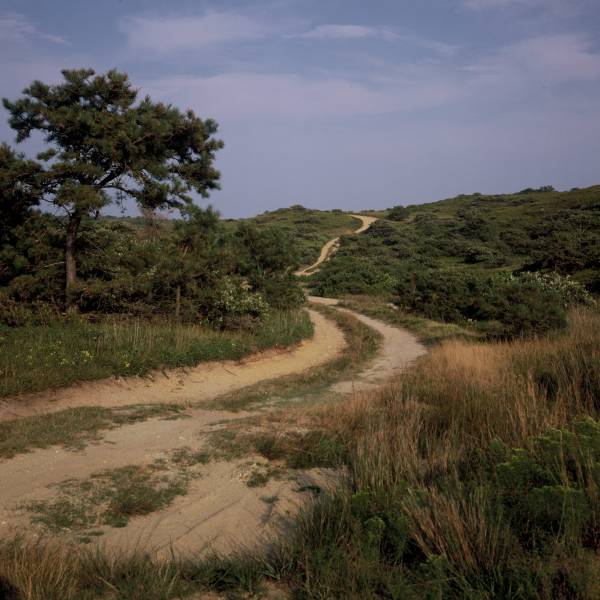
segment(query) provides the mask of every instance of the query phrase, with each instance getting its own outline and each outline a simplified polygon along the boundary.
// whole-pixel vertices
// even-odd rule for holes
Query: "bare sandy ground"
[[[228,552],[243,545],[256,546],[274,529],[282,527],[311,493],[302,490],[305,486],[331,487],[340,477],[332,471],[317,469],[297,473],[293,479],[286,477],[271,480],[263,487],[248,487],[245,483],[255,469],[267,462],[259,456],[249,456],[234,461],[214,461],[200,468],[200,478],[193,480],[186,495],[178,497],[168,508],[146,516],[133,518],[127,527],[120,529],[99,527],[106,532],[97,542],[100,546],[125,551],[140,549],[166,558],[174,552],[180,555],[204,553],[209,551]],[[190,418],[178,420],[153,420],[126,426],[108,432],[100,442],[89,446],[83,451],[75,452],[60,448],[48,448],[0,462],[0,537],[10,537],[28,530],[36,536],[39,530],[30,528],[27,514],[18,507],[31,502],[52,498],[56,492],[55,485],[69,479],[83,479],[99,471],[127,466],[150,464],[157,460],[168,458],[171,452],[184,447],[194,451],[206,449],[206,437],[225,421],[243,418],[248,414],[198,410],[189,411]],[[277,501],[269,505],[263,498],[276,497]]]
[[[168,508],[146,516],[134,517],[125,529],[105,528],[105,534],[96,542],[109,548],[129,549],[140,548],[161,555],[202,553],[210,550],[227,552],[242,545],[251,546],[261,542],[275,528],[284,525],[311,493],[301,490],[306,486],[328,487],[337,483],[339,475],[326,470],[294,472],[294,478],[271,479],[264,487],[250,488],[245,484],[253,470],[265,460],[257,456],[248,456],[241,460],[212,462],[200,468],[201,478],[193,480],[186,495],[177,498]],[[217,428],[227,427],[227,423],[249,417],[252,413],[237,413],[189,408],[189,418],[173,420],[154,419],[121,427],[107,432],[102,439],[77,452],[55,447],[17,456],[0,462],[0,537],[7,537],[16,532],[30,531],[28,517],[18,506],[31,501],[50,498],[56,493],[55,485],[69,478],[85,478],[100,470],[117,468],[132,464],[150,464],[183,447],[198,450],[206,449],[208,436]],[[347,393],[379,386],[425,351],[412,335],[370,318],[347,311],[383,335],[383,344],[377,356],[350,381],[337,382],[332,388],[334,392]],[[341,333],[332,323],[317,313],[315,317],[316,335],[340,339]],[[119,387],[118,404],[139,402],[141,398],[136,383],[127,402],[125,391]],[[264,364],[260,370],[260,377],[273,377],[273,369]],[[339,342],[329,346],[331,359],[339,349]],[[114,401],[103,392],[101,398],[112,406]],[[335,300],[314,298],[318,302],[331,305]],[[265,498],[277,496],[277,502],[267,503]],[[144,390],[151,391],[152,386],[144,382]],[[85,403],[98,404],[87,396]],[[165,401],[164,395],[149,395]]]
[[[309,276],[318,271],[318,267],[330,257],[332,253],[336,251],[339,245],[340,238],[338,237],[327,242],[322,248],[318,259],[311,265],[295,272],[295,275],[300,276]],[[378,218],[352,214],[351,216],[361,221],[361,226],[352,233],[356,234],[361,233],[368,229]]]
[[[20,417],[63,410],[70,407],[87,406],[115,407],[135,404],[172,403],[187,405],[210,400],[264,380],[297,373],[331,360],[345,345],[343,334],[334,324],[315,311],[309,311],[315,330],[313,338],[303,342],[295,348],[269,351],[253,355],[241,361],[218,361],[203,363],[192,369],[176,369],[154,373],[148,378],[109,379],[85,383],[54,391],[11,398],[0,401],[0,421]]]

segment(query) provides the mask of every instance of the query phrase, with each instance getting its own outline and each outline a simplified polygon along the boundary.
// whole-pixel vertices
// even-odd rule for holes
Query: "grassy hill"
[[[274,226],[284,231],[287,236],[294,240],[302,266],[310,264],[318,258],[321,247],[329,240],[344,234],[349,234],[358,227],[359,222],[348,214],[340,210],[324,211],[306,208],[299,205],[295,205],[288,208],[283,208],[273,211],[269,211],[247,220],[259,226]]]
[[[487,196],[477,194],[452,198],[424,205],[407,207],[404,211],[383,211],[381,219],[362,235],[343,237],[339,251],[311,280],[315,294],[334,296],[361,294],[386,297],[408,310],[445,320],[462,320],[501,321],[505,318],[484,309],[495,302],[500,285],[507,303],[512,296],[506,288],[516,275],[522,281],[535,279],[532,274],[553,274],[542,277],[542,285],[575,288],[579,283],[593,293],[600,293],[600,186],[566,192],[530,190],[515,194]],[[512,300],[515,305],[532,296],[523,288]],[[539,299],[543,305],[550,298]],[[511,308],[503,307],[505,313]]]

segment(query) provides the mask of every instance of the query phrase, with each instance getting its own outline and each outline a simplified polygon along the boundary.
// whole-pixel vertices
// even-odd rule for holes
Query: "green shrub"
[[[205,305],[199,308],[207,322],[221,328],[243,328],[244,323],[250,325],[254,322],[262,320],[269,313],[269,306],[260,294],[252,292],[248,283],[241,280],[235,280],[231,278],[224,278],[216,290],[211,290],[205,301]]]
[[[410,213],[405,206],[397,205],[388,211],[387,215],[387,219],[394,221],[401,221],[407,219]]]
[[[445,269],[415,271],[406,273],[396,288],[397,296],[396,302],[405,310],[419,312],[431,318],[447,321],[462,321],[469,320],[485,323],[479,328],[494,337],[511,337],[526,334],[539,333],[566,326],[566,316],[562,296],[551,287],[542,284],[529,276],[514,276],[503,274],[492,276],[459,269]]]
[[[533,439],[527,448],[513,450],[508,460],[495,464],[495,478],[498,496],[503,504],[515,532],[524,543],[530,546],[553,539],[558,535],[581,543],[584,532],[587,541],[595,547],[600,543],[600,508],[598,501],[600,490],[600,422],[588,418],[575,423],[572,430],[564,429],[551,430]]]

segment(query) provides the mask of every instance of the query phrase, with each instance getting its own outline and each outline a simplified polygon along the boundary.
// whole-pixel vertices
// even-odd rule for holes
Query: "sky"
[[[210,202],[226,217],[243,217],[294,204],[321,209],[337,208],[355,210],[421,203],[465,193],[503,193],[547,184],[562,189],[600,184],[600,0],[170,0],[0,0],[0,95],[14,100],[33,79],[58,84],[62,68],[90,67],[101,73],[111,68],[127,72],[140,93],[217,120],[225,147],[218,155],[222,189],[211,194]],[[7,113],[1,108],[0,140],[14,143],[14,134],[6,123]],[[39,139],[19,145],[30,156],[40,149]]]

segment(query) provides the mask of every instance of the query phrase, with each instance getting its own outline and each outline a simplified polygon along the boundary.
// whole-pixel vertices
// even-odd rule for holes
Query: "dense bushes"
[[[496,457],[508,452],[506,459],[497,458],[491,469],[494,485],[494,492],[500,500],[513,529],[523,544],[530,546],[544,545],[552,538],[559,535],[593,549],[600,547],[600,505],[597,500],[597,495],[600,491],[600,423],[588,417],[573,424],[571,429],[552,429],[532,439],[527,448],[515,449],[509,452],[498,443],[495,449]]]
[[[557,290],[530,276],[487,275],[460,270],[425,270],[409,273],[396,287],[396,302],[405,310],[419,312],[431,318],[447,321],[462,321],[467,320],[483,322],[482,326],[491,334],[509,336],[545,331],[566,325],[565,300]]]
[[[427,205],[408,207],[399,212],[403,219],[395,221],[394,208],[362,235],[343,237],[338,251],[311,280],[314,293],[326,295],[363,294],[382,296],[414,314],[459,323],[474,321],[483,332],[493,336],[510,336],[542,332],[565,325],[565,306],[591,300],[586,291],[597,293],[600,288],[600,187],[561,193],[545,188],[504,196],[462,196]]]
[[[408,218],[410,213],[405,206],[397,205],[390,209],[387,214],[386,218],[393,221],[400,221]]]
[[[237,327],[263,317],[269,308],[284,309],[297,307],[303,302],[303,295],[291,273],[298,262],[291,240],[276,230],[244,223],[235,228],[226,228],[214,211],[189,207],[180,220],[103,218],[83,220],[79,241],[78,283],[70,288],[75,309],[87,314],[124,314],[137,317],[167,317],[186,322],[202,321],[221,327]],[[11,325],[46,321],[49,315],[58,315],[65,309],[64,288],[64,221],[56,216],[32,212],[0,249],[0,294],[0,322]]]

